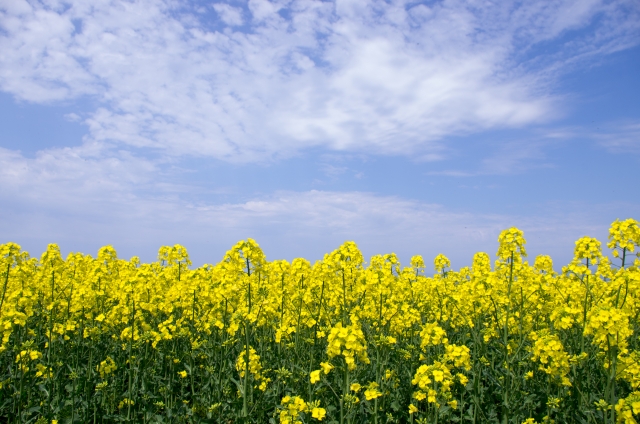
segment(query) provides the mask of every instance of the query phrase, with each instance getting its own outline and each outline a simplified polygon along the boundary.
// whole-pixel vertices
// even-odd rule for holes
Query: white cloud
[[[558,145],[562,142],[557,140],[559,134],[545,134],[542,140],[538,137],[528,139],[524,138],[516,140],[503,141],[499,143],[484,143],[485,157],[474,164],[474,168],[462,170],[451,169],[440,171],[431,171],[427,175],[439,175],[455,177],[473,177],[485,175],[500,175],[517,174],[529,171],[536,168],[547,168],[556,166],[548,160],[546,152],[552,144]],[[496,144],[495,148],[491,150],[491,144]]]
[[[248,6],[253,16],[254,21],[259,23],[268,19],[271,18],[271,19],[276,18],[275,15],[283,6],[285,6],[284,2],[273,1],[265,0],[248,0]]]
[[[593,143],[611,153],[618,154],[640,154],[640,121],[636,119],[613,119],[596,124],[580,126],[573,126],[553,127],[534,132],[532,136],[528,137],[522,147],[523,159],[546,159],[542,148],[554,145],[560,145],[570,142],[584,142]],[[516,142],[511,145],[507,144],[502,146],[502,152],[515,151]],[[530,151],[530,155],[525,154]]]
[[[81,121],[81,117],[77,114],[72,112],[72,113],[65,114],[64,117],[68,122],[77,122]]]
[[[637,43],[640,17],[633,1],[575,0],[526,3],[496,3],[436,2],[428,6],[396,1],[338,1],[334,2],[250,0],[247,5],[252,24],[243,28],[243,10],[224,3],[213,4],[221,22],[202,23],[196,11],[176,10],[174,2],[158,0],[113,1],[109,0],[53,0],[43,3],[15,0],[0,2],[0,88],[20,99],[39,103],[93,96],[100,105],[87,118],[91,139],[159,149],[171,155],[209,156],[232,161],[254,161],[290,155],[312,146],[371,153],[420,155],[432,159],[442,151],[438,143],[444,136],[492,128],[515,127],[550,119],[560,105],[550,94],[547,83],[567,61],[590,54],[612,51]],[[537,44],[556,40],[556,45],[545,45],[545,54],[534,53]]]
[[[31,205],[40,210],[52,209],[74,214],[94,203],[117,203],[134,197],[133,188],[143,189],[153,183],[153,177],[158,175],[157,166],[146,160],[136,157],[125,151],[110,151],[99,143],[86,143],[79,147],[43,150],[36,153],[35,158],[27,158],[15,151],[0,148],[0,180],[5,187],[3,197],[11,203],[11,210],[18,210],[20,206]]]
[[[224,23],[230,26],[238,26],[243,24],[242,10],[224,3],[217,3],[212,6],[220,16]]]
[[[616,218],[619,211],[638,216],[640,205],[631,203],[622,205],[544,204],[539,212],[533,211],[527,215],[474,213],[468,210],[456,210],[436,204],[399,197],[352,191],[283,191],[226,203],[184,200],[185,188],[173,184],[170,176],[158,171],[160,165],[116,151],[110,159],[99,159],[106,154],[95,144],[72,149],[66,148],[41,152],[33,159],[0,148],[0,184],[7,189],[0,191],[0,232],[3,238],[0,242],[16,241],[33,254],[38,254],[46,247],[45,242],[59,242],[64,251],[74,250],[92,254],[102,245],[113,244],[124,258],[139,254],[145,260],[152,260],[159,245],[181,243],[189,249],[196,264],[218,261],[229,247],[238,240],[250,237],[260,242],[270,259],[302,256],[315,261],[347,240],[356,240],[367,257],[379,253],[396,252],[406,264],[411,255],[422,254],[429,261],[439,253],[449,255],[456,267],[469,264],[473,253],[480,250],[495,254],[497,236],[502,229],[517,226],[525,231],[531,256],[541,253],[552,254],[558,264],[566,263],[572,255],[573,241],[584,235],[594,235],[604,241],[608,224]]]
[[[599,144],[608,150],[617,153],[631,153],[636,154],[640,153],[640,122],[619,122],[615,125],[610,125],[599,134],[589,136],[596,139]]]

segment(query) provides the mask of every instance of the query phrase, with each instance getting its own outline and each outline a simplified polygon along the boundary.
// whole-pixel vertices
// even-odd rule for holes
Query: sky
[[[575,239],[589,235],[606,243],[609,225],[616,219],[640,218],[640,3],[636,0],[455,1],[265,0],[214,2],[179,0],[0,0],[0,243],[16,242],[36,257],[51,243],[58,243],[62,251],[95,254],[102,245],[113,245],[121,258],[138,257],[153,262],[161,245],[183,244],[195,265],[218,262],[239,239],[254,238],[270,260],[303,257],[313,262],[347,241],[355,241],[366,257],[394,252],[405,266],[412,255],[422,254],[428,264],[440,253],[450,257],[454,268],[470,265],[473,254],[481,250],[495,256],[499,231],[514,226],[524,231],[530,260],[539,254],[551,254],[557,270],[572,259]]]

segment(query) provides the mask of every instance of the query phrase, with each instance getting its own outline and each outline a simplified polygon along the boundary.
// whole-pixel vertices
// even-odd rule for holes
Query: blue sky
[[[117,1],[0,0],[0,242],[15,241],[37,256],[51,242],[59,243],[63,251],[96,252],[101,245],[112,244],[121,256],[153,260],[160,245],[185,244],[195,264],[217,262],[238,239],[255,238],[270,259],[304,257],[315,261],[347,240],[355,240],[366,255],[395,252],[406,265],[412,254],[422,254],[428,262],[439,252],[451,257],[454,267],[469,265],[474,251],[496,252],[499,230],[515,225],[525,231],[530,255],[551,254],[558,268],[571,259],[574,240],[587,234],[604,240],[613,219],[640,218],[637,184],[640,171],[640,6],[636,0],[582,0],[518,2],[450,1],[317,1],[307,0],[206,2],[143,0]]]

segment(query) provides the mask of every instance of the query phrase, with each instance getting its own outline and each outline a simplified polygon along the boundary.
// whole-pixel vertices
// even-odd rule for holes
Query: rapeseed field
[[[155,263],[119,259],[111,246],[100,248],[97,257],[74,252],[63,258],[57,245],[51,244],[38,260],[13,243],[0,245],[0,421],[15,423],[340,423],[636,423],[640,416],[640,258],[640,224],[632,219],[612,223],[607,246],[613,250],[613,259],[603,255],[599,240],[584,236],[575,243],[574,259],[560,270],[547,255],[528,260],[523,232],[513,227],[499,234],[499,248],[494,261],[488,253],[476,253],[470,266],[454,271],[445,255],[435,257],[432,273],[427,273],[423,258],[415,255],[408,266],[401,266],[395,254],[375,255],[367,263],[354,242],[347,242],[314,264],[304,259],[267,261],[258,244],[250,239],[235,244],[218,264],[193,268],[184,246],[162,247]]]

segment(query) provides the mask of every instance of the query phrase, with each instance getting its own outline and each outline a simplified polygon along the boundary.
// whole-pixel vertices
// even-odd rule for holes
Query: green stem
[[[247,419],[248,413],[248,409],[247,400],[248,396],[249,368],[249,364],[250,360],[249,357],[250,353],[249,342],[249,336],[247,323],[246,320],[244,324],[245,334],[245,368],[243,386],[243,403],[242,416]]]
[[[6,293],[9,279],[11,265],[10,261],[7,265],[7,269],[3,286],[3,290],[2,297],[0,300],[0,319],[2,316],[2,307],[4,303]]]
[[[514,255],[512,251],[510,259],[510,272],[507,293],[507,299],[505,319],[503,330],[504,356],[505,368],[506,366],[503,384],[503,409],[504,413],[503,418],[503,423],[508,423],[509,419],[509,404],[508,400],[509,372],[509,360],[508,339],[509,333],[508,328],[510,312],[511,298],[511,292],[513,279]]]
[[[128,397],[127,418],[128,423],[131,418],[131,403],[134,397],[132,391],[133,367],[132,346],[134,337],[135,323],[135,299],[133,299],[132,302],[131,332],[131,336],[129,342],[129,366]]]

